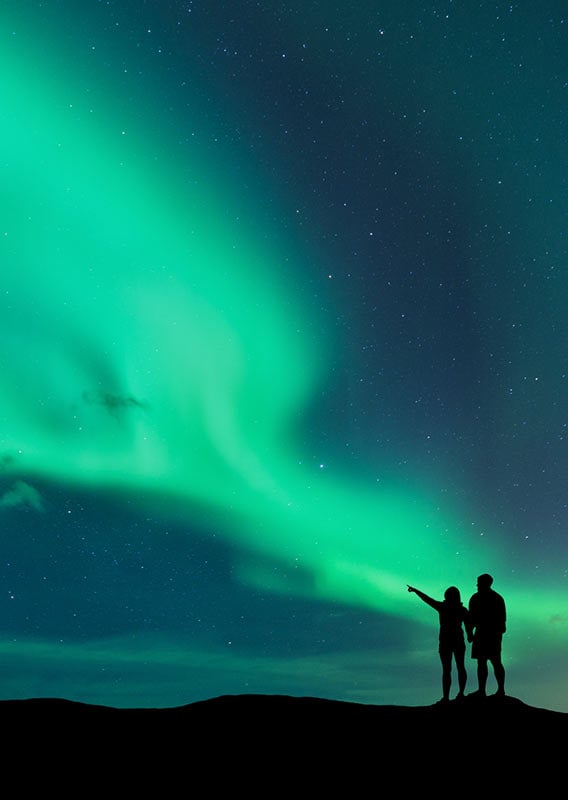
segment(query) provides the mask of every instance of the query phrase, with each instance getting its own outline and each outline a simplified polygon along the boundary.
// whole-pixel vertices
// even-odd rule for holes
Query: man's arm
[[[476,596],[472,595],[469,601],[468,608],[468,623],[466,629],[468,636],[468,641],[472,641],[474,636],[475,630],[477,626],[476,611],[475,612],[476,602]]]
[[[501,596],[502,614],[502,633],[506,633],[506,607],[504,599]]]
[[[474,627],[472,622],[472,618],[470,612],[464,607],[463,621],[466,633],[467,641],[472,642],[473,641]]]

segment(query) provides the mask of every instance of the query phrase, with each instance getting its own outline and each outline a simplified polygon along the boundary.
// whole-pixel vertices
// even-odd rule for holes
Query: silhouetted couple
[[[493,578],[486,573],[477,578],[477,591],[470,599],[468,609],[462,604],[459,590],[452,586],[445,591],[443,601],[435,600],[414,587],[408,585],[408,591],[415,593],[426,603],[438,611],[440,623],[439,644],[439,653],[442,665],[442,685],[443,691],[442,702],[449,701],[452,670],[452,658],[455,662],[458,678],[459,691],[456,699],[463,699],[468,675],[465,666],[465,650],[464,627],[468,642],[472,642],[472,658],[477,660],[478,691],[474,694],[485,697],[488,674],[488,660],[492,664],[497,685],[497,695],[504,695],[505,672],[501,658],[502,637],[506,630],[506,611],[504,598],[492,589]]]

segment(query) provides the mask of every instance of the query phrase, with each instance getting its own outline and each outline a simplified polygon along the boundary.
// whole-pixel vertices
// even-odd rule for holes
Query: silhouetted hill
[[[332,789],[338,781],[351,780],[353,785],[365,780],[395,780],[408,789],[430,788],[459,774],[462,789],[492,775],[492,788],[524,788],[526,779],[538,780],[541,787],[561,774],[568,733],[568,714],[530,707],[514,697],[478,699],[472,696],[461,702],[420,707],[366,705],[313,698],[258,695],[226,696],[171,709],[121,709],[88,705],[56,699],[38,699],[0,702],[0,721],[9,745],[4,754],[25,757],[33,764],[37,757],[70,767],[92,770],[93,780],[109,774],[133,787],[148,786],[148,782],[189,781],[193,788],[206,779],[209,786],[245,785],[259,790],[268,774],[272,789],[266,788],[266,798],[280,785],[293,783],[295,778]]]

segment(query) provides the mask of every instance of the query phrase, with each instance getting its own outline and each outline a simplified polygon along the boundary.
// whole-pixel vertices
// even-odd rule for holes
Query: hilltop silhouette
[[[561,774],[568,724],[568,714],[532,707],[513,697],[471,698],[428,706],[377,706],[308,697],[260,695],[228,695],[179,707],[162,709],[122,709],[84,704],[58,699],[33,699],[0,702],[0,717],[5,735],[5,762],[12,770],[16,759],[21,770],[38,763],[48,764],[54,787],[79,776],[83,787],[94,780],[122,790],[154,787],[178,787],[183,780],[184,794],[198,794],[205,780],[210,789],[247,788],[250,796],[282,796],[277,790],[302,793],[302,787],[336,788],[340,783],[351,788],[351,796],[359,796],[355,788],[374,781],[378,790],[395,783],[403,791],[451,787],[457,776],[465,787],[491,775],[490,788],[522,790],[528,779],[553,786]],[[31,777],[45,789],[45,772],[32,772]]]

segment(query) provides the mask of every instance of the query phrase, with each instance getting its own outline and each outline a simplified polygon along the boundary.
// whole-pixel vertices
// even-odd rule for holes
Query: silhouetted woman
[[[442,683],[443,693],[442,702],[448,702],[451,684],[452,658],[454,657],[458,676],[459,692],[456,699],[463,698],[467,680],[467,675],[464,662],[466,648],[463,629],[464,624],[469,640],[471,635],[471,630],[468,611],[462,604],[459,590],[455,587],[449,587],[444,594],[444,601],[437,601],[412,586],[408,586],[408,591],[415,593],[426,603],[439,612],[440,623],[439,642],[439,653],[442,665]]]

